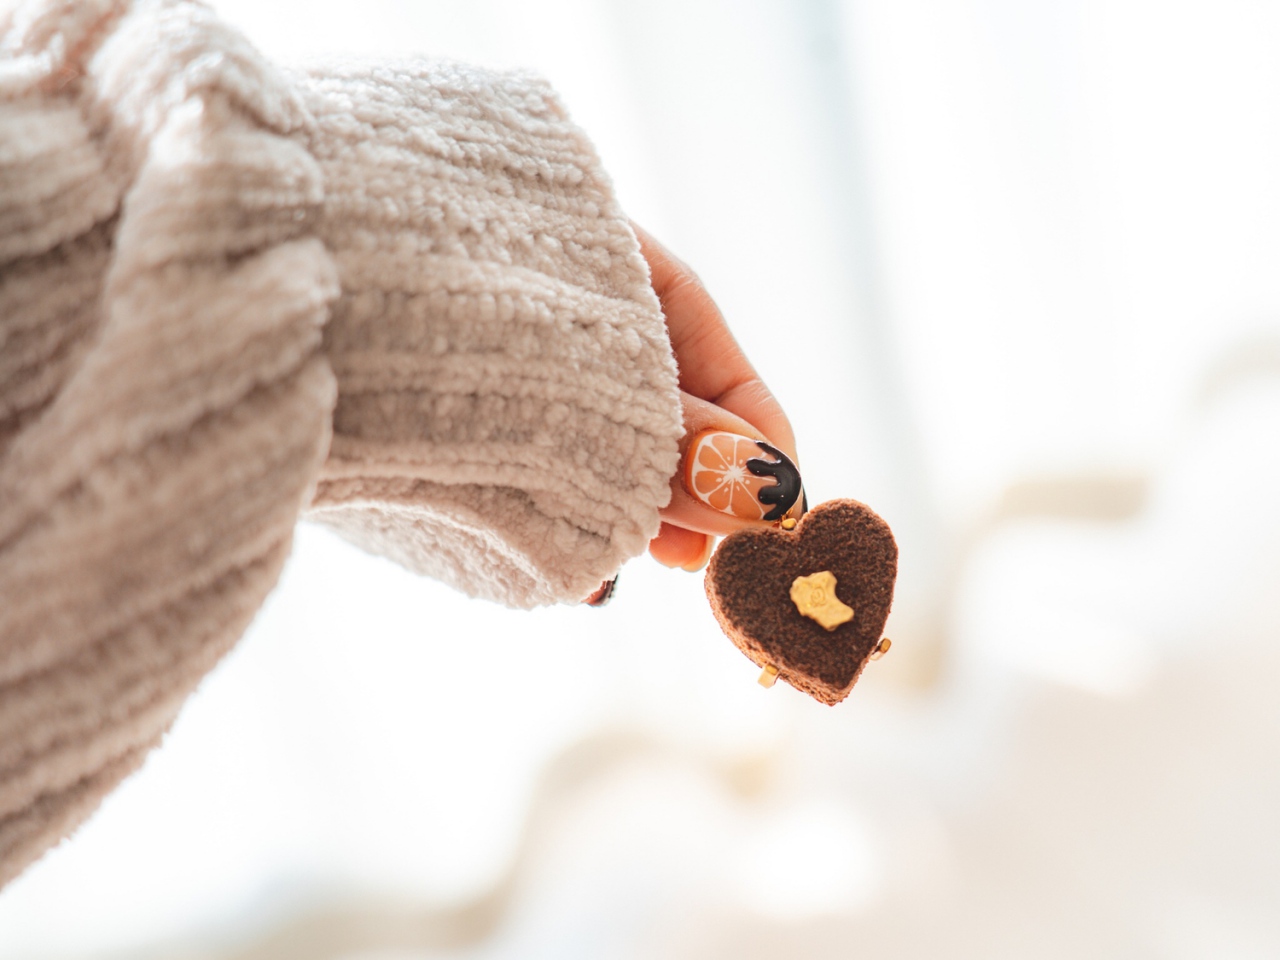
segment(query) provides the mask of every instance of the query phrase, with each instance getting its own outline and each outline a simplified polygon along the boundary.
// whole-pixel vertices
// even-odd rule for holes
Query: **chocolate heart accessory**
[[[740,530],[724,538],[710,561],[704,583],[711,607],[723,630],[750,659],[765,670],[762,684],[776,676],[825,704],[834,704],[846,698],[866,663],[889,648],[882,634],[890,610],[897,569],[897,546],[888,524],[866,505],[849,499],[827,501],[812,509],[790,530],[782,527]]]

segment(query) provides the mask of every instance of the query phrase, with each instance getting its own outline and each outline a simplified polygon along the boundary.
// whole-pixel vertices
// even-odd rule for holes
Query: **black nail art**
[[[746,467],[753,475],[774,477],[776,483],[760,490],[756,497],[762,504],[774,506],[762,519],[770,521],[781,519],[804,493],[799,470],[786,455],[776,448],[762,441],[755,441],[764,452],[776,457],[776,462],[754,457],[746,461]]]

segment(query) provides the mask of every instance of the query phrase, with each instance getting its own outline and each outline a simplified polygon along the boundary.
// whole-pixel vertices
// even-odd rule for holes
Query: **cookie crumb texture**
[[[891,606],[897,567],[897,546],[889,526],[872,509],[857,501],[844,499],[825,502],[808,512],[793,531],[776,528],[743,530],[726,537],[711,559],[705,581],[706,591],[714,614],[727,635],[756,665],[776,668],[781,679],[825,704],[836,704],[847,696],[880,640]],[[789,594],[796,578],[825,570],[835,574],[837,599],[857,611],[853,619],[830,631],[799,613]]]

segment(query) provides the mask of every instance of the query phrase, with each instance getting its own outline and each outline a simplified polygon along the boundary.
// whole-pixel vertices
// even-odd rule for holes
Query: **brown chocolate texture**
[[[887,524],[867,506],[851,499],[827,501],[808,512],[792,532],[776,528],[742,530],[725,538],[710,561],[704,585],[714,613],[727,635],[756,665],[776,667],[782,680],[824,703],[833,704],[845,699],[881,637],[891,606],[897,567],[897,545]],[[789,593],[794,579],[826,569],[836,576],[836,597],[856,611],[853,620],[830,631],[799,612]]]

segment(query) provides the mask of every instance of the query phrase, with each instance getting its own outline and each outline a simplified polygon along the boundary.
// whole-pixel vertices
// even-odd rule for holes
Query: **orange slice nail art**
[[[690,444],[686,457],[684,480],[686,488],[693,497],[720,512],[742,519],[752,520],[779,519],[793,505],[800,491],[799,475],[791,461],[774,448],[753,439],[724,431],[710,430],[697,435]]]

